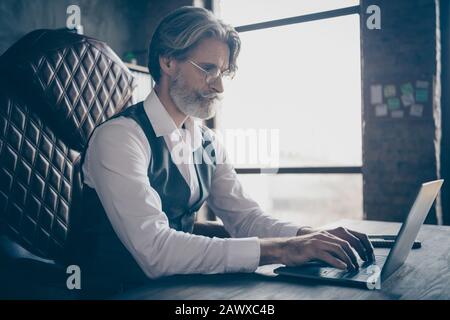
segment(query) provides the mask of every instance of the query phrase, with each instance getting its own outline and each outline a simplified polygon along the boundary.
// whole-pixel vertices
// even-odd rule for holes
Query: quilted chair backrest
[[[117,55],[103,42],[65,30],[47,30],[41,29],[27,34],[0,57],[0,231],[32,253],[41,257],[56,260],[63,255],[71,224],[76,218],[81,191],[79,156],[85,147],[91,133],[96,126],[130,104],[134,83],[133,77]]]

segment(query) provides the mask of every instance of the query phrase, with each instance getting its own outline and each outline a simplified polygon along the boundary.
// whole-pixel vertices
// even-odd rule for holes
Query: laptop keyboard
[[[374,270],[373,266],[378,266],[381,270],[386,260],[387,256],[376,256],[376,260],[375,263],[371,262],[368,262],[358,259],[359,266],[360,266],[359,270],[355,271],[346,271],[331,267],[324,267],[320,269],[320,275],[324,277],[341,278],[341,277],[350,278],[354,277],[358,275],[364,275],[364,276],[373,274]]]

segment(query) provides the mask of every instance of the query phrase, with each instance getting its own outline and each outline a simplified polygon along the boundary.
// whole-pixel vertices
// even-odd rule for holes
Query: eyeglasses
[[[222,78],[231,79],[234,77],[234,73],[229,70],[226,70],[222,72],[218,67],[214,67],[210,70],[206,70],[193,61],[192,60],[188,60],[191,64],[200,70],[204,72],[206,76],[206,80],[207,84],[210,84],[215,82],[219,77]]]

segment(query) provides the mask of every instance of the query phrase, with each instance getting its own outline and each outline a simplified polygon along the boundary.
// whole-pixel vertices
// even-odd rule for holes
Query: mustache
[[[199,92],[199,94],[202,98],[209,99],[213,99],[222,100],[223,98],[223,94],[221,94],[214,92]]]

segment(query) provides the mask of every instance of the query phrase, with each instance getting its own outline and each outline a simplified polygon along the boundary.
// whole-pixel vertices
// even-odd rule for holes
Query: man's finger
[[[329,265],[339,269],[346,270],[350,269],[349,268],[347,264],[341,260],[337,258],[331,254],[325,251],[320,251],[317,255],[317,259],[322,261]]]
[[[348,241],[353,248],[357,251],[362,260],[368,261],[371,259],[371,255],[367,252],[364,245],[360,239],[351,233],[350,233],[348,229],[342,228],[342,230],[337,232],[337,234],[332,233],[336,230],[327,231],[342,239]]]
[[[326,241],[322,241],[323,250],[333,255],[341,260],[345,262],[349,270],[355,270],[359,269],[357,264],[355,265],[345,250],[341,245],[331,242]]]
[[[367,255],[371,261],[375,261],[375,258],[374,249],[367,235],[362,233],[357,232],[352,230],[348,230],[348,232],[352,234],[360,240],[364,246],[365,249],[367,253]]]
[[[358,269],[359,267],[358,261],[356,256],[351,248],[350,244],[346,241],[325,231],[322,235],[323,236],[325,241],[336,243],[338,245],[345,251],[347,255],[351,260],[352,264],[355,269]]]

